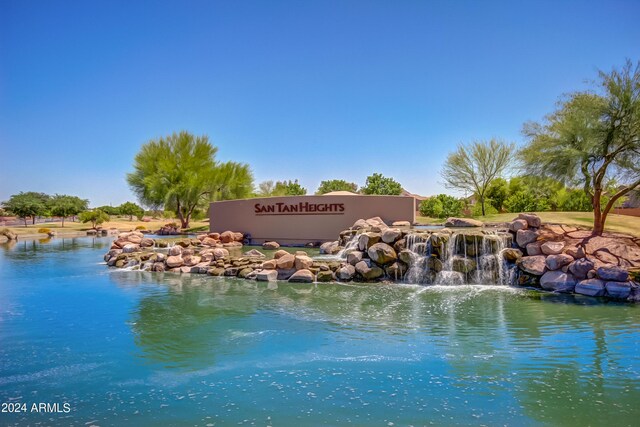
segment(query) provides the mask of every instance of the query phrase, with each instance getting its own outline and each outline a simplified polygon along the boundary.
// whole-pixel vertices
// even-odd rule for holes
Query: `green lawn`
[[[29,220],[26,228],[22,225],[14,227],[6,227],[20,236],[38,235],[39,228],[47,228],[55,231],[60,235],[67,233],[72,233],[91,229],[91,223],[86,223],[74,222],[66,220],[63,229],[61,222],[44,223],[32,225]],[[180,222],[177,220],[165,219],[146,222],[135,219],[131,221],[123,217],[112,217],[111,221],[100,224],[103,229],[116,228],[121,231],[126,231],[133,230],[139,226],[143,226],[147,230],[157,230],[163,225],[172,222]],[[196,227],[208,230],[208,222],[198,221],[191,221],[190,225],[191,229]],[[1,226],[0,228],[6,228]]]
[[[557,223],[578,226],[586,228],[592,228],[593,224],[593,214],[588,212],[536,212],[541,218],[543,222],[550,223]],[[606,227],[606,231],[625,233],[640,237],[640,217],[636,217],[610,214],[607,218]],[[508,222],[517,217],[518,214],[508,213],[498,214],[488,215],[484,217],[479,216],[474,218],[488,223],[497,222]],[[415,220],[421,224],[441,224],[445,220],[419,216]]]

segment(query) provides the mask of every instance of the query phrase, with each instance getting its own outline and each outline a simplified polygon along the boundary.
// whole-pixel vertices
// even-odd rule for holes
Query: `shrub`
[[[421,202],[419,209],[421,215],[434,218],[445,218],[453,216],[460,216],[463,206],[462,202],[454,197],[443,194],[437,195]]]
[[[485,199],[485,215],[498,214],[499,212],[496,208],[492,200],[490,199]],[[471,215],[475,217],[478,216],[482,216],[482,206],[480,203],[476,203],[473,207],[471,211]]]
[[[37,233],[48,234],[51,232],[51,229],[47,228],[39,228]]]
[[[146,227],[142,225],[138,225],[140,226],[135,227],[135,230],[146,230]]]
[[[505,202],[506,209],[510,212],[537,212],[550,210],[550,208],[548,200],[541,198],[537,198],[531,193],[527,191],[517,191],[508,198]]]

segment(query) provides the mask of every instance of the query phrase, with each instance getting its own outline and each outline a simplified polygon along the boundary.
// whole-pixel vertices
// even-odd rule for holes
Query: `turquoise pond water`
[[[408,285],[268,284],[202,276],[109,270],[101,261],[111,238],[77,238],[19,242],[13,246],[0,245],[0,403],[27,403],[27,413],[0,413],[0,425],[150,426],[155,425],[363,426],[450,425],[502,425],[525,426],[550,425],[638,425],[640,414],[640,307],[613,303],[605,304],[589,298],[563,297],[495,286],[424,287]],[[32,403],[68,403],[69,413],[29,413]]]

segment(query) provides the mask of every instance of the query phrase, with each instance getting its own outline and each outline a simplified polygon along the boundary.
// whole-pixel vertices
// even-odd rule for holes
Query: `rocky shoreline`
[[[379,218],[358,220],[352,227],[341,232],[338,240],[323,243],[320,248],[322,256],[311,257],[304,251],[291,252],[276,249],[272,260],[256,248],[242,254],[244,236],[241,232],[207,233],[192,239],[180,239],[171,244],[164,239],[151,239],[136,231],[119,234],[104,259],[109,267],[162,272],[202,274],[261,281],[283,280],[300,283],[325,282],[392,282],[453,285],[480,283],[524,287],[559,293],[570,293],[633,302],[640,302],[640,287],[637,282],[640,265],[640,245],[632,237],[620,235],[593,237],[588,231],[562,225],[543,225],[537,215],[521,214],[514,221],[501,228],[487,229],[461,219],[451,219],[446,222],[457,227],[435,230],[413,229],[406,224],[387,225]],[[277,242],[270,242],[269,248],[277,248]]]

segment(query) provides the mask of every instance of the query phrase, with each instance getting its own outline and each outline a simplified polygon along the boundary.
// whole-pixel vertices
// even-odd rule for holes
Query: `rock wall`
[[[637,283],[632,278],[628,270],[634,272],[640,265],[640,248],[638,240],[626,235],[612,234],[601,236],[592,236],[590,231],[564,225],[543,225],[539,217],[532,214],[521,214],[509,224],[509,229],[514,236],[514,240],[523,254],[516,262],[520,271],[517,281],[517,285],[535,287],[558,293],[570,293],[621,300],[638,301],[640,296]]]
[[[640,245],[630,236],[614,235],[593,238],[588,232],[572,227],[543,224],[537,215],[521,214],[503,232],[478,228],[476,224],[467,224],[474,229],[415,230],[404,223],[385,224],[380,218],[361,219],[348,229],[341,232],[338,240],[324,243],[319,250],[328,257],[310,258],[304,250],[293,253],[278,249],[269,261],[260,250],[254,249],[234,257],[228,250],[242,250],[243,233],[229,231],[199,235],[193,239],[180,239],[168,247],[166,239],[151,239],[138,232],[120,233],[103,259],[111,267],[162,272],[190,273],[232,277],[262,281],[287,280],[291,282],[317,282],[340,281],[378,282],[382,281],[453,285],[467,283],[489,283],[537,288],[542,290],[637,302],[640,298],[637,273],[640,269]],[[277,243],[270,242],[269,248],[277,248]]]

